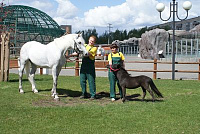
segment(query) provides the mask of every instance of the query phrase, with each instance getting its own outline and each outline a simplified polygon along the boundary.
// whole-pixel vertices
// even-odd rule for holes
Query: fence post
[[[40,68],[40,75],[43,75],[43,68]]]
[[[1,63],[0,68],[1,72],[0,73],[0,81],[8,81],[9,71],[9,45],[10,33],[6,32],[2,32],[4,33],[1,33],[1,43],[0,41],[1,46],[0,47],[1,47],[0,52],[0,65]]]
[[[198,80],[200,80],[200,58],[199,60],[199,71],[198,76]]]
[[[5,56],[4,54],[5,58],[4,63],[5,61],[4,66],[4,71],[5,69],[4,74],[4,81],[8,81],[9,77],[9,67],[10,53],[10,48],[9,50],[10,46],[9,48],[10,37],[10,33],[6,32],[5,35]]]
[[[76,60],[75,65],[75,76],[79,76],[79,58],[78,57],[74,60]]]
[[[0,81],[3,81],[4,77],[4,41],[3,32],[1,35],[1,60],[0,58],[1,62],[0,68],[1,70],[0,77]]]
[[[157,77],[157,71],[156,73],[157,69],[157,59],[154,59],[154,66],[153,79],[156,79]]]

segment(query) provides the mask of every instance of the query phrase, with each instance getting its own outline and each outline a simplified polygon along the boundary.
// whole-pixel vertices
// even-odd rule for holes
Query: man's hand
[[[69,55],[64,56],[68,59],[71,57],[78,56],[78,53],[75,52]]]

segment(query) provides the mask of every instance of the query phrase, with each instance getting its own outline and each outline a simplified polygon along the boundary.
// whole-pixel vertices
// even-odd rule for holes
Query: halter
[[[110,70],[112,70],[114,72],[116,72],[120,70],[120,68],[118,69],[113,69],[111,64],[110,66]]]
[[[76,41],[74,39],[74,50],[76,53],[80,53],[81,51],[78,49]]]

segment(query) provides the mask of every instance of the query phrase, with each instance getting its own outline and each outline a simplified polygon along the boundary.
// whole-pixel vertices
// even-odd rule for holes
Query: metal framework
[[[52,41],[54,38],[59,37],[64,34],[64,32],[60,27],[50,16],[43,12],[37,9],[31,7],[20,5],[11,5],[3,7],[3,9],[0,13],[0,17],[2,21],[0,21],[0,25],[5,25],[8,29],[12,29],[13,32],[10,34],[13,34],[11,41],[13,47],[20,47],[25,43],[28,41],[33,41],[31,40],[42,42],[40,43],[46,44]]]

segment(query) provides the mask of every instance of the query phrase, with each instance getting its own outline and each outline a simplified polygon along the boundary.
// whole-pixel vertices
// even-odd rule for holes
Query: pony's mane
[[[128,73],[127,70],[126,71],[123,67],[119,68],[122,70],[124,75],[130,76],[131,74]]]

